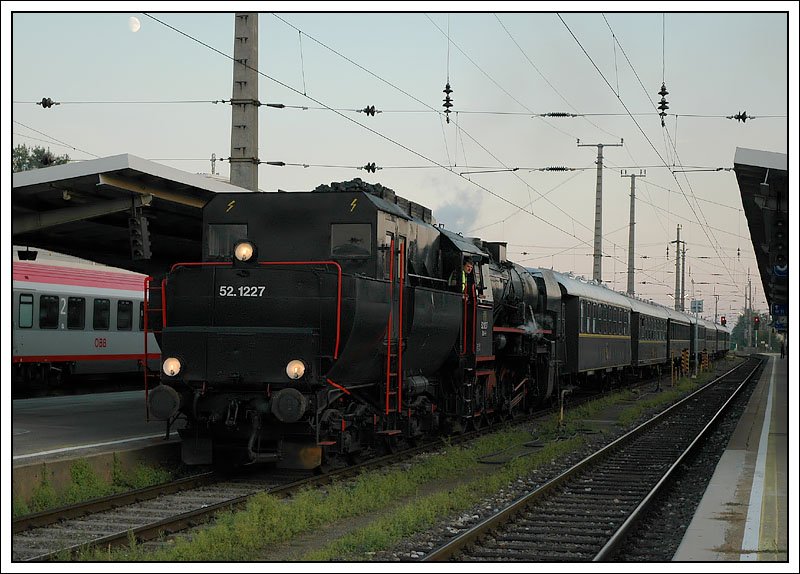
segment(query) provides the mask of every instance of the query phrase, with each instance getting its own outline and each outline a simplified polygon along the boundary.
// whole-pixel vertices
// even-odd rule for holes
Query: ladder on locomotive
[[[385,400],[385,413],[387,420],[387,426],[394,426],[394,429],[387,429],[378,432],[389,435],[400,434],[400,430],[396,428],[400,425],[399,416],[402,410],[402,364],[404,340],[403,335],[403,316],[405,269],[404,251],[405,243],[400,243],[400,248],[395,251],[395,242],[392,238],[390,245],[390,280],[389,284],[390,294],[389,298],[390,310],[387,322],[386,339],[386,364],[385,368],[386,380],[384,396]],[[395,279],[394,274],[394,267],[395,255],[399,255],[397,280],[399,285],[397,329],[398,334],[395,348],[392,340],[394,311],[395,307],[394,288]]]
[[[144,282],[144,315],[143,319],[144,343],[143,371],[144,375],[144,384],[146,404],[146,419],[149,423],[149,394],[150,384],[153,380],[157,386],[160,381],[160,370],[150,370],[148,361],[149,351],[148,346],[149,334],[161,333],[165,323],[165,294],[163,280],[154,286],[154,277],[147,276]],[[154,307],[150,305],[150,294],[157,294],[158,306]]]

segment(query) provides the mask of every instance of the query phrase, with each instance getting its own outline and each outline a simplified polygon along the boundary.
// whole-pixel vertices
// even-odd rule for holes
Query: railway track
[[[56,559],[67,559],[80,551],[95,546],[109,547],[127,544],[130,536],[143,541],[206,521],[218,511],[243,505],[250,496],[263,491],[282,493],[299,487],[307,478],[296,473],[271,473],[258,475],[246,474],[233,478],[226,478],[214,472],[120,495],[103,498],[14,521],[12,557],[13,561],[44,561]]]
[[[34,561],[67,560],[92,547],[113,547],[128,544],[132,538],[142,543],[180,532],[208,521],[218,512],[243,507],[254,493],[267,492],[280,496],[288,496],[304,487],[317,486],[371,469],[398,462],[425,451],[439,447],[443,442],[442,438],[424,442],[417,447],[318,476],[268,472],[255,476],[250,474],[230,479],[216,473],[208,473],[118,495],[101,498],[16,519],[13,523],[12,557],[14,561]],[[507,424],[497,424],[447,438],[449,444],[458,444],[504,428]],[[596,396],[574,396],[570,401],[570,409],[579,406]],[[513,425],[522,424],[553,409],[545,409],[526,418],[508,422]],[[649,385],[652,381],[639,384]]]
[[[357,475],[366,470],[393,464],[444,444],[446,439],[438,438],[412,448],[319,475],[314,475],[309,471],[280,471],[261,469],[258,474],[248,473],[231,479],[217,473],[207,473],[148,488],[93,500],[16,519],[13,524],[12,560],[16,562],[36,562],[69,559],[93,547],[109,548],[128,544],[133,537],[140,544],[180,532],[208,521],[221,511],[243,508],[253,495],[264,492],[278,496],[289,496],[303,488],[318,486]],[[488,432],[495,432],[502,424],[447,438],[450,445],[468,441]]]
[[[427,554],[423,561],[571,561],[613,560],[621,545],[646,514],[659,493],[667,486],[673,473],[711,430],[736,395],[759,370],[760,361],[755,360],[740,365],[545,484]]]

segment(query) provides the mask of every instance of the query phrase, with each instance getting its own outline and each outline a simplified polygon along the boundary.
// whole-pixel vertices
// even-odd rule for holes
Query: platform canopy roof
[[[249,191],[207,175],[189,173],[128,154],[114,156],[16,173],[12,176],[12,235],[14,244],[49,250],[125,269],[150,274],[160,274],[176,261],[201,260],[202,208],[216,193]],[[150,236],[151,258],[133,260],[130,241],[129,218],[137,213],[147,219]]]
[[[788,324],[789,227],[788,208],[788,159],[786,154],[737,147],[735,154],[734,168],[764,290],[776,330],[785,331]]]

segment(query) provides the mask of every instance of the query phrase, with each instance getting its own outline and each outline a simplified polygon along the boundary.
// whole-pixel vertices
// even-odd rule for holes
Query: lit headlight
[[[300,360],[292,360],[287,364],[286,371],[287,376],[291,379],[294,380],[300,379],[304,375],[305,371],[305,364]]]
[[[162,368],[164,373],[169,376],[174,376],[178,375],[181,369],[181,363],[179,359],[172,357],[166,359],[163,363]]]
[[[255,249],[253,244],[247,241],[236,244],[234,251],[234,256],[240,261],[245,262],[251,259],[253,256]]]

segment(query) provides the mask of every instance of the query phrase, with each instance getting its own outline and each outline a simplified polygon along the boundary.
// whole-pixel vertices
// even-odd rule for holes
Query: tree
[[[769,315],[764,313],[759,313],[755,311],[751,314],[748,320],[744,314],[739,315],[737,322],[732,331],[730,340],[741,348],[747,346],[748,338],[748,332],[752,333],[751,346],[757,346],[758,341],[763,341],[768,339],[770,335],[766,332],[769,328]],[[754,320],[755,315],[759,317],[759,322],[757,327]],[[777,337],[772,339],[777,342]]]
[[[40,146],[29,148],[24,144],[20,144],[12,149],[12,172],[18,172],[67,163],[71,159],[66,154],[59,156],[52,153],[49,148],[46,149]]]

